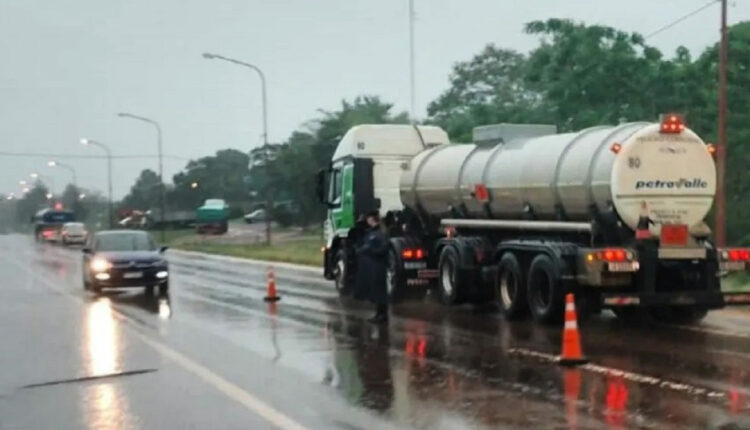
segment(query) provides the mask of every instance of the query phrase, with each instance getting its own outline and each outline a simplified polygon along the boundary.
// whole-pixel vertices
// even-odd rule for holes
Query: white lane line
[[[218,390],[233,400],[241,404],[278,428],[285,430],[308,430],[308,428],[298,423],[291,418],[234,384],[213,372],[208,368],[198,363],[163,343],[144,334],[130,324],[128,317],[113,308],[114,313],[118,316],[124,327],[146,344],[165,357],[173,361],[187,371]],[[42,283],[47,287],[60,293],[67,298],[81,306],[85,306],[80,297],[74,296],[68,291],[60,288],[44,276],[33,271],[14,258],[5,259],[23,270],[30,276]]]
[[[692,385],[685,383],[666,380],[651,376],[590,363],[578,367],[601,375],[620,377],[633,382],[646,384],[692,395],[700,396],[704,396],[715,399],[724,398],[726,393]],[[558,362],[558,356],[522,348],[509,348],[508,353],[515,355],[533,358],[553,363]]]

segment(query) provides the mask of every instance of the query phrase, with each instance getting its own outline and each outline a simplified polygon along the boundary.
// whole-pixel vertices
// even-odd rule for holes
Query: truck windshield
[[[138,234],[128,234],[122,233],[120,234],[108,234],[97,237],[95,247],[95,251],[100,252],[125,251],[150,251],[155,250],[155,246],[150,237],[146,234],[136,233]]]

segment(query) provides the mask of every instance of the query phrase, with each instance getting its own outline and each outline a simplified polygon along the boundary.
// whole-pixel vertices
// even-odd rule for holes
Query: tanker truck
[[[708,311],[729,305],[750,303],[750,294],[721,292],[719,277],[729,272],[747,270],[750,251],[740,248],[716,249],[706,220],[717,188],[713,148],[685,125],[680,115],[667,114],[658,122],[637,122],[595,127],[572,133],[557,133],[556,126],[533,124],[501,124],[474,128],[472,144],[450,143],[447,134],[437,126],[361,125],[350,129],[338,144],[329,167],[318,174],[318,197],[328,208],[325,224],[324,275],[343,296],[351,292],[356,268],[356,248],[363,229],[356,221],[369,211],[379,210],[389,238],[387,289],[392,302],[433,292],[446,305],[495,301],[508,320],[528,317],[547,324],[560,321],[564,311],[564,296],[571,291],[588,314],[608,307],[620,318],[631,319],[650,314],[662,321],[685,323],[700,321]]]

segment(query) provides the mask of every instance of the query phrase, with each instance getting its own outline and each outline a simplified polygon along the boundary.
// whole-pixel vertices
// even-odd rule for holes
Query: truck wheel
[[[335,254],[333,271],[335,287],[340,296],[347,296],[351,293],[352,287],[352,283],[346,258],[346,254],[343,249],[339,249]]]
[[[461,278],[459,272],[459,255],[455,248],[451,246],[446,246],[442,251],[439,260],[439,280],[438,284],[440,300],[444,305],[454,305],[458,303],[459,291],[461,287]]]
[[[532,262],[529,271],[527,284],[528,304],[533,318],[538,321],[546,324],[559,323],[563,314],[563,295],[562,286],[555,266],[551,258],[546,255],[538,255]]]
[[[401,262],[397,254],[394,250],[390,250],[388,254],[386,281],[387,294],[390,302],[395,303],[404,298],[406,291],[406,287],[403,274]]]
[[[506,319],[510,320],[517,319],[524,316],[528,313],[527,292],[520,264],[513,253],[508,252],[503,255],[499,264],[499,269],[496,281],[496,292],[500,307]]]

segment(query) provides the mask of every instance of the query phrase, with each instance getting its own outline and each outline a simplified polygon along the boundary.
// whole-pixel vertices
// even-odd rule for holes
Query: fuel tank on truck
[[[402,175],[400,183],[401,200],[405,206],[437,218],[462,216],[470,218],[521,219],[589,221],[595,213],[616,214],[623,223],[632,229],[636,228],[642,202],[646,203],[651,218],[656,224],[652,232],[658,235],[660,223],[684,224],[692,227],[701,224],[711,207],[716,187],[716,172],[713,158],[706,144],[691,130],[684,128],[678,132],[664,133],[659,123],[636,122],[612,126],[593,127],[574,133],[556,134],[553,126],[503,124],[475,129],[475,143],[446,145],[421,152],[413,158]]]

